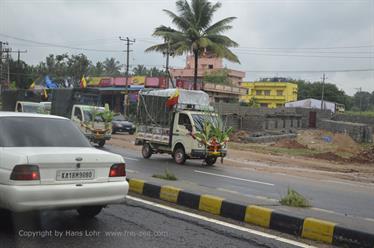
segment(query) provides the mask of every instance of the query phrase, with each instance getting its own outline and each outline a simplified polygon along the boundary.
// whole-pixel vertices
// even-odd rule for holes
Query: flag
[[[33,81],[31,85],[30,84],[29,89],[34,89],[35,87],[35,81]]]
[[[87,83],[85,77],[83,76],[80,82],[80,87],[82,88],[86,88],[87,87]]]
[[[174,94],[171,95],[166,102],[166,106],[167,108],[171,108],[178,103],[179,97],[179,91],[180,90],[176,89]]]
[[[46,89],[43,89],[42,94],[41,92],[41,97],[43,101],[47,101],[48,99],[48,94]]]
[[[45,83],[47,88],[53,88],[51,89],[55,88],[58,88],[57,84],[50,79],[48,75],[46,76],[45,77]]]

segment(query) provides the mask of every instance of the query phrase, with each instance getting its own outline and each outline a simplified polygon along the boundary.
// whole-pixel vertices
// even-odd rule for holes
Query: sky
[[[216,13],[213,22],[229,16],[238,17],[233,23],[233,29],[225,33],[240,46],[232,49],[237,55],[241,63],[235,64],[225,61],[224,63],[228,68],[246,71],[245,81],[253,81],[265,77],[288,77],[313,81],[320,81],[325,71],[327,78],[326,82],[335,84],[349,95],[353,95],[360,88],[364,91],[374,92],[374,0],[221,0],[222,6]],[[152,36],[155,27],[161,25],[172,26],[170,18],[161,10],[165,9],[176,11],[174,0],[19,0],[0,0],[0,41],[8,42],[12,50],[28,50],[20,56],[26,63],[37,64],[50,54],[72,54],[85,53],[93,63],[112,56],[125,64],[125,43],[119,40],[119,36],[136,40],[131,48],[130,66],[140,64],[164,68],[165,58],[161,53],[144,53],[145,48],[162,41]],[[176,68],[182,68],[185,64],[185,55],[171,58],[170,66]]]

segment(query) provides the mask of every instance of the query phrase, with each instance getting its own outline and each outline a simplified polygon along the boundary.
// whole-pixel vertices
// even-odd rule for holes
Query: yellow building
[[[244,82],[240,85],[248,89],[248,95],[242,96],[240,101],[248,103],[253,101],[263,107],[273,108],[280,107],[284,106],[285,103],[297,100],[297,96],[298,88],[297,84],[290,83],[286,82],[265,82]]]

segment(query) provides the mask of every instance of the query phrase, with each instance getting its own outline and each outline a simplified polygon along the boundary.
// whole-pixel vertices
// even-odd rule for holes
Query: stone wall
[[[296,108],[285,108],[285,107],[273,109],[265,108],[252,108],[245,106],[240,106],[239,104],[227,103],[214,103],[213,105],[218,113],[222,116],[228,127],[231,126],[236,130],[256,131],[279,130],[309,128],[309,112],[316,112],[316,127],[321,119],[328,119],[332,116],[330,111],[323,111],[314,109]]]
[[[357,123],[361,123],[366,124],[372,127],[373,130],[374,128],[374,117],[365,116],[359,115],[339,114],[336,114],[332,119],[336,121],[343,121]]]
[[[373,137],[372,128],[368,125],[360,123],[346,122],[323,119],[319,122],[318,127],[318,128],[333,132],[341,133],[345,133],[352,137],[356,142],[365,143],[371,143]]]

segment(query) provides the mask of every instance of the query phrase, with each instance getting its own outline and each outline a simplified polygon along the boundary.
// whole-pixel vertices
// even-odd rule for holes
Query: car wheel
[[[103,207],[101,206],[85,206],[77,209],[78,214],[79,212],[80,217],[85,218],[92,218],[99,214],[101,211]]]
[[[184,164],[186,160],[186,156],[185,151],[183,147],[177,147],[174,152],[174,161],[178,164]]]
[[[98,146],[101,147],[103,147],[105,145],[106,141],[104,140],[102,140],[98,142]]]
[[[150,158],[152,154],[152,150],[151,146],[147,143],[144,143],[142,149],[142,154],[143,158],[148,159]]]
[[[212,166],[216,163],[217,159],[217,157],[207,157],[205,160],[206,165],[211,166]]]

